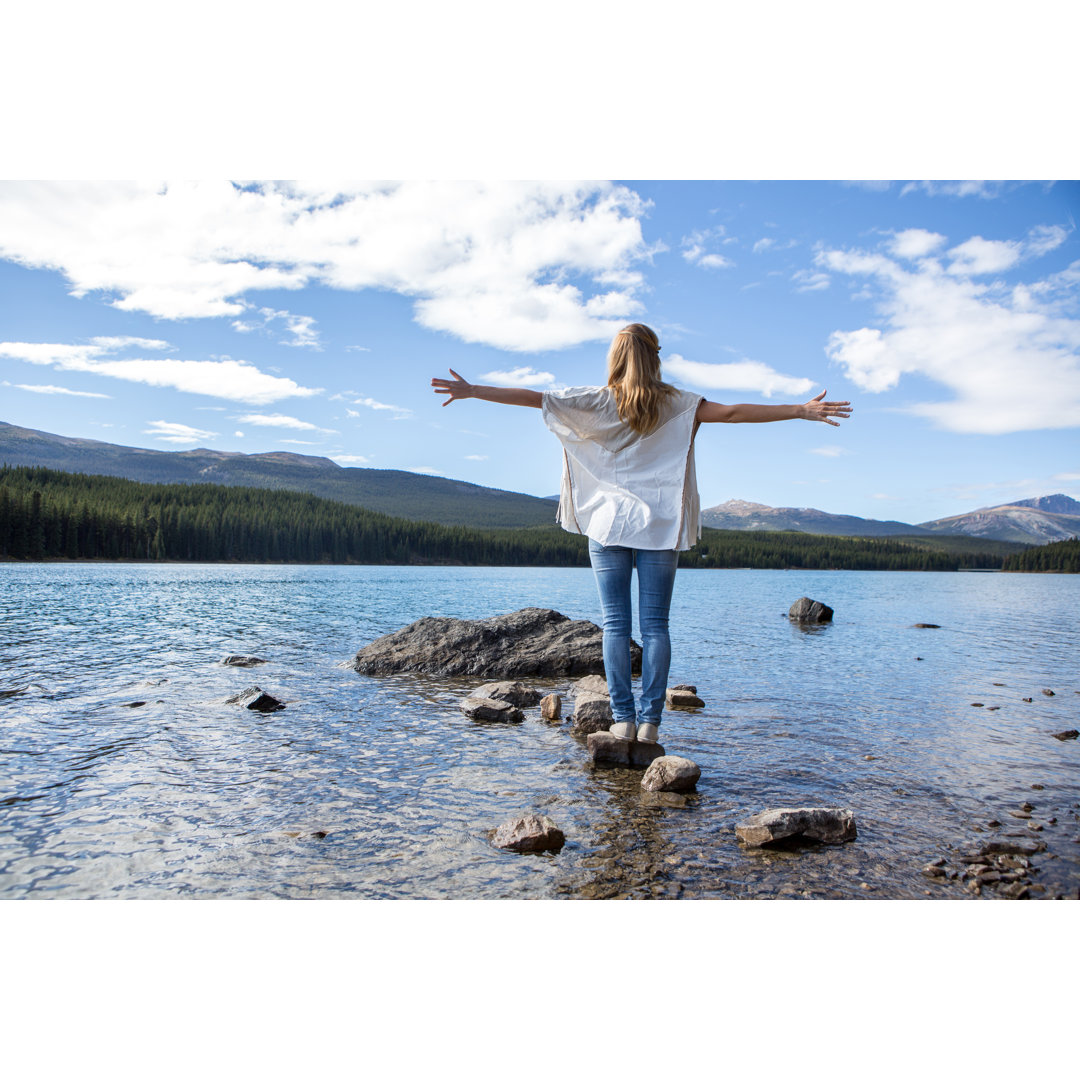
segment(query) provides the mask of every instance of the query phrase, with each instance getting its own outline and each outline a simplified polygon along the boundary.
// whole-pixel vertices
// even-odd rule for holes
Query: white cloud
[[[292,340],[280,340],[281,344],[288,346],[307,347],[321,352],[322,348],[313,317],[296,315],[286,310],[277,310],[267,307],[257,308],[257,314],[262,317],[261,322],[246,322],[242,320],[234,320],[231,324],[234,329],[242,333],[246,333],[258,330],[269,330],[272,323],[278,320],[284,320],[287,331],[293,335]]]
[[[242,431],[238,430],[234,432],[234,437],[239,438],[244,438],[246,434]]]
[[[792,279],[796,284],[796,292],[818,291],[828,288],[831,280],[827,274],[806,269],[802,269],[792,274]]]
[[[265,405],[283,398],[319,394],[321,390],[302,387],[291,379],[267,375],[251,364],[226,358],[209,361],[196,361],[176,359],[110,358],[110,353],[135,346],[158,349],[170,347],[166,343],[134,338],[93,338],[89,344],[77,345],[50,343],[0,342],[0,356],[65,370],[83,372],[227,399],[250,404]]]
[[[746,360],[734,363],[718,364],[687,360],[676,353],[662,360],[662,368],[665,375],[697,387],[716,390],[754,391],[770,398],[775,393],[794,395],[804,395],[813,390],[815,385],[811,380],[781,374],[762,362]]]
[[[311,441],[305,440],[287,438],[283,438],[278,440],[279,443],[285,445],[314,446],[319,444]]]
[[[1000,194],[1002,182],[973,180],[961,181],[932,181],[924,180],[909,182],[903,186],[899,195],[904,196],[917,191],[930,196],[943,195],[961,197],[976,195],[983,198],[993,198]]]
[[[1022,248],[1020,242],[987,240],[980,236],[976,236],[951,249],[948,253],[953,259],[948,268],[948,272],[955,275],[969,275],[994,273],[1007,269],[1015,264],[1021,258]]]
[[[102,399],[109,399],[110,395],[99,393],[73,390],[63,387],[45,384],[13,384],[5,380],[1,385],[25,391],[49,395],[58,395]]]
[[[342,465],[364,465],[369,464],[371,459],[363,455],[347,454],[337,454],[335,455],[330,455],[331,459]]]
[[[230,316],[248,328],[248,291],[319,285],[344,290],[383,289],[412,298],[418,323],[469,341],[522,352],[555,349],[608,338],[626,318],[642,310],[637,295],[645,283],[637,265],[656,251],[642,240],[641,221],[649,205],[627,187],[608,183],[477,183],[451,182],[363,183],[329,191],[298,183],[231,184],[224,182],[89,184],[26,182],[0,188],[0,257],[64,274],[74,296],[99,295],[116,307],[169,319]],[[294,316],[294,344],[311,345],[313,329]]]
[[[362,397],[354,400],[353,404],[362,406],[377,411],[389,411],[397,414],[400,416],[407,416],[412,415],[412,410],[407,408],[381,402],[369,397]],[[351,410],[346,410],[348,416],[355,418],[361,415]]]
[[[332,429],[322,428],[314,424],[291,416],[280,414],[246,414],[233,417],[239,423],[267,427],[281,427],[301,430],[334,433]]]
[[[893,239],[889,242],[888,247],[892,254],[902,258],[913,259],[924,257],[945,243],[946,237],[940,234],[919,228],[910,228],[894,234]]]
[[[948,268],[928,257],[909,270],[881,253],[822,250],[816,260],[828,269],[863,278],[874,292],[880,325],[833,332],[825,350],[858,387],[874,393],[896,388],[905,375],[918,375],[937,382],[952,392],[951,400],[919,402],[907,410],[951,431],[988,434],[1073,427],[1080,423],[1080,320],[1067,317],[1069,284],[1060,274],[1012,288],[976,279],[992,267],[1015,266],[1019,258],[1035,258],[1040,245],[1058,237],[1051,227],[1030,231],[1027,242],[989,242],[977,237],[951,248]]]
[[[544,371],[536,371],[532,367],[524,366],[505,371],[496,370],[488,372],[479,376],[479,380],[485,380],[487,385],[523,387],[551,386],[555,381],[555,377],[552,373]]]
[[[488,455],[472,454],[465,456],[465,460],[474,461],[484,461],[488,460]]]
[[[191,444],[201,441],[207,441],[218,438],[218,433],[194,428],[181,423],[162,421],[150,421],[148,428],[144,430],[143,434],[153,436],[161,441],[177,444]]]
[[[833,458],[845,455],[851,452],[847,448],[835,445],[826,445],[808,450],[808,452],[825,457]]]
[[[760,253],[775,245],[776,241],[772,238],[762,238],[755,242],[752,249],[754,253]]]
[[[712,242],[718,240],[722,243],[726,243],[732,238],[724,238],[725,230],[721,225],[710,229],[694,231],[681,240],[682,256],[689,263],[709,269],[720,269],[735,265],[731,260],[716,252],[709,252],[708,247]]]
[[[368,352],[373,351],[368,347],[356,345],[349,345],[345,347],[345,352]]]
[[[428,466],[417,466],[403,470],[423,475],[440,476],[443,475],[442,471]]]

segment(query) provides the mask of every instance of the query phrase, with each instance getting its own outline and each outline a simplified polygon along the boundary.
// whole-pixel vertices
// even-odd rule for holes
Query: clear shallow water
[[[666,714],[661,742],[702,766],[698,792],[683,809],[647,806],[635,771],[590,771],[584,742],[530,710],[522,726],[481,725],[464,718],[457,703],[475,683],[424,677],[365,678],[343,666],[359,647],[426,614],[476,618],[534,605],[555,608],[574,618],[598,618],[590,570],[93,564],[0,565],[0,898],[219,898],[906,897],[963,897],[959,882],[929,885],[920,867],[1005,832],[1036,836],[1007,812],[1029,800],[1048,850],[1032,859],[1048,897],[1080,886],[1080,742],[1055,741],[1048,733],[1080,726],[1080,682],[1075,614],[1080,604],[1080,576],[782,571],[680,571],[673,604],[673,682],[696,683],[706,709]],[[860,838],[846,846],[764,854],[745,851],[734,838],[734,823],[762,808],[809,804],[847,806],[855,811]],[[490,848],[489,830],[525,810],[550,814],[568,836],[558,856],[518,856]],[[800,631],[782,616],[801,594],[835,607],[833,625]],[[262,716],[221,702],[254,682],[288,703],[284,711]],[[269,662],[251,670],[222,666],[227,653],[256,654]],[[939,630],[912,629],[914,622],[940,623]]]

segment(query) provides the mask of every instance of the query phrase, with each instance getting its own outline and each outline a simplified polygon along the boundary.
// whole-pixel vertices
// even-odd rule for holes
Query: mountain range
[[[810,508],[778,508],[734,499],[702,511],[704,525],[720,529],[751,530],[794,530],[813,534],[855,536],[922,535],[946,534],[971,536],[1033,544],[1041,544],[1080,535],[1080,502],[1061,493],[978,509],[969,513],[913,524],[892,520],[879,520],[832,514]]]
[[[114,476],[152,483],[209,483],[300,491],[411,520],[479,527],[524,527],[554,523],[553,500],[399,470],[344,467],[327,458],[283,452],[248,454],[201,449],[168,451],[123,446],[95,440],[67,437],[0,422],[0,464],[48,467],[64,471]],[[792,530],[821,535],[868,536],[949,534],[1039,544],[1080,535],[1080,502],[1062,494],[1032,498],[917,524],[833,514],[811,508],[774,507],[735,499],[703,510],[703,523],[711,528],[756,531]]]

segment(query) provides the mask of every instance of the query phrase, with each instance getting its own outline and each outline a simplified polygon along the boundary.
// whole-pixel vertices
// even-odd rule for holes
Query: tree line
[[[41,467],[0,467],[0,558],[22,560],[96,559],[105,560],[368,564],[426,564],[589,566],[586,539],[553,526],[490,529],[449,526],[392,517],[340,502],[293,491],[203,484],[149,484],[113,477],[70,473]],[[680,566],[694,568],[950,570],[1002,568],[1001,547],[974,540],[970,549],[958,548],[954,536],[937,548],[935,538],[881,538],[825,536],[792,532],[751,532],[705,529],[697,547],[680,555]]]
[[[1007,571],[1034,572],[1080,573],[1080,538],[1073,538],[1030,548],[1025,551],[1011,555],[1005,559],[1003,569]]]

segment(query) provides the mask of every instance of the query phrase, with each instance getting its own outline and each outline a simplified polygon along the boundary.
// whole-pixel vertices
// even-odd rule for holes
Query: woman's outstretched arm
[[[705,400],[698,407],[696,418],[699,423],[759,423],[795,419],[819,421],[835,426],[840,426],[832,417],[844,419],[850,416],[852,409],[848,401],[837,402],[823,401],[826,391],[824,390],[805,404],[766,405],[752,404],[725,405]]]
[[[442,403],[444,407],[456,400],[467,398],[474,398],[504,404],[538,408],[542,407],[543,397],[540,392],[523,388],[497,387],[470,384],[452,369],[449,369],[454,380],[432,378],[431,383],[435,393],[448,395],[447,400]]]

